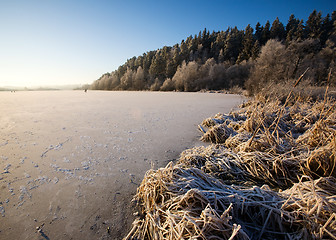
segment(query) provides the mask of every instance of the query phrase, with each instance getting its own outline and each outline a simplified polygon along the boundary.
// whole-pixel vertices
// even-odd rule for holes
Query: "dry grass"
[[[148,171],[139,187],[135,198],[142,210],[142,216],[133,223],[133,228],[124,239],[336,239],[336,115],[334,98],[329,98],[326,90],[324,97],[314,101],[309,98],[295,95],[292,90],[285,100],[259,96],[255,99],[242,105],[240,109],[229,114],[219,114],[203,121],[199,128],[204,134],[201,140],[211,142],[211,146],[194,148],[184,151],[176,164],[170,163],[164,168]]]

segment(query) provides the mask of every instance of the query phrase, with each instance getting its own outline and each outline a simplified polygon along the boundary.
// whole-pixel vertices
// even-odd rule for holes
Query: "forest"
[[[157,50],[147,52],[140,56],[129,59],[116,70],[104,74],[88,87],[93,90],[131,90],[170,91],[190,91],[230,89],[236,87],[245,89],[251,94],[255,93],[268,84],[281,84],[297,78],[306,71],[305,81],[314,86],[320,86],[325,84],[329,71],[336,68],[336,11],[323,17],[321,12],[314,10],[309,16],[307,20],[298,19],[292,14],[285,25],[276,18],[271,24],[268,20],[264,26],[258,22],[253,29],[250,24],[242,31],[235,27],[222,31],[210,33],[206,28],[195,35],[191,35],[180,43],[173,46],[165,46]],[[336,76],[334,73],[330,79],[330,85],[336,85]]]

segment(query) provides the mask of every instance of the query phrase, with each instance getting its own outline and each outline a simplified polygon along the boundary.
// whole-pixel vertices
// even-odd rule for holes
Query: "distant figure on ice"
[[[87,90],[87,89],[85,89],[84,91],[86,94]]]

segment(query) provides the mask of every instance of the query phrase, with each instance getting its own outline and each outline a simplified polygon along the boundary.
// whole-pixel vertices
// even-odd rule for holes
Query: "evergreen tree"
[[[322,26],[321,12],[317,13],[317,12],[315,9],[310,15],[307,20],[306,25],[307,36],[310,38],[317,39],[315,38],[320,38],[322,31],[322,29],[321,24]]]
[[[285,30],[283,24],[279,21],[278,17],[277,17],[272,24],[272,26],[270,30],[270,38],[273,39],[277,39],[281,41],[281,40],[285,39]]]
[[[255,36],[256,40],[260,42],[261,40],[262,34],[262,30],[263,30],[260,23],[259,22],[256,24],[255,31]]]
[[[304,40],[305,38],[305,28],[303,22],[303,20],[301,20],[298,25],[295,33],[294,34],[294,38],[292,39],[297,40]]]
[[[270,23],[268,20],[263,28],[262,26],[261,40],[260,41],[261,45],[264,45],[270,38]]]
[[[140,66],[142,67],[143,65],[143,61],[144,57],[142,56],[138,56],[140,57],[137,57],[134,64],[136,69]]]
[[[149,69],[149,73],[152,78],[157,78],[163,82],[163,81],[165,77],[166,68],[166,64],[164,60],[164,58],[161,51],[159,50],[157,50],[157,51],[154,58],[153,57],[152,62]]]
[[[223,48],[225,44],[226,34],[226,33],[222,31],[218,33],[215,41],[216,45],[218,51]]]
[[[248,60],[252,55],[252,49],[254,44],[253,33],[253,28],[249,25],[248,25],[245,30],[244,34],[243,43],[243,48],[238,57],[237,62],[238,63],[243,62],[241,61]]]
[[[180,60],[178,65],[180,65],[184,59],[186,62],[188,59],[189,54],[187,45],[183,39],[180,46],[180,57],[179,61]]]
[[[257,39],[254,43],[252,50],[252,59],[255,60],[256,60],[259,55],[260,51],[260,45],[258,40]]]
[[[238,27],[236,27],[232,29],[231,30],[227,36],[225,45],[224,52],[225,59],[229,60],[230,62],[235,63],[237,60],[239,54],[242,47],[242,37],[243,33],[236,28]]]
[[[149,69],[151,65],[153,57],[154,57],[156,52],[155,51],[151,51],[144,54],[143,62],[143,66],[142,66],[144,71],[148,73],[149,71]]]
[[[289,18],[288,22],[286,26],[286,35],[288,35],[290,31],[295,32],[297,28],[299,22],[300,21],[296,19],[293,13]]]
[[[295,18],[296,17],[292,14],[290,17],[286,26],[286,45],[288,46],[293,39],[296,39],[295,34],[297,30],[299,22],[299,20]]]
[[[176,71],[178,64],[179,60],[179,49],[177,48],[173,48],[171,51],[170,57],[166,62],[166,68],[165,72],[166,78],[172,78],[174,75]]]
[[[135,64],[136,57],[132,57],[132,58],[127,60],[126,63],[127,66],[133,70],[134,70],[135,66],[134,68]]]
[[[330,34],[332,31],[333,27],[333,23],[331,19],[329,14],[327,14],[325,18],[324,17],[322,22],[321,29],[322,27],[321,32],[322,30],[320,39],[321,41],[321,45],[324,45],[328,38],[329,38]]]
[[[206,28],[203,30],[202,37],[202,44],[204,48],[209,49],[210,49],[211,42],[210,41],[209,36],[210,36],[209,32]]]
[[[193,51],[194,53],[197,49],[197,39],[193,38],[193,37],[191,34],[190,37],[189,36],[186,42],[188,49],[189,52]]]

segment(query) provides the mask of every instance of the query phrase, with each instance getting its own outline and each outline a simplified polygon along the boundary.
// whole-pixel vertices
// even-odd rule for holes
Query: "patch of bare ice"
[[[4,141],[6,142],[0,143],[0,147],[3,146],[7,145],[8,144],[8,140]]]
[[[5,209],[1,204],[0,207],[0,214],[3,216],[1,217],[5,217]]]
[[[11,166],[11,164],[7,164],[4,168],[4,173],[9,173],[9,169]]]

